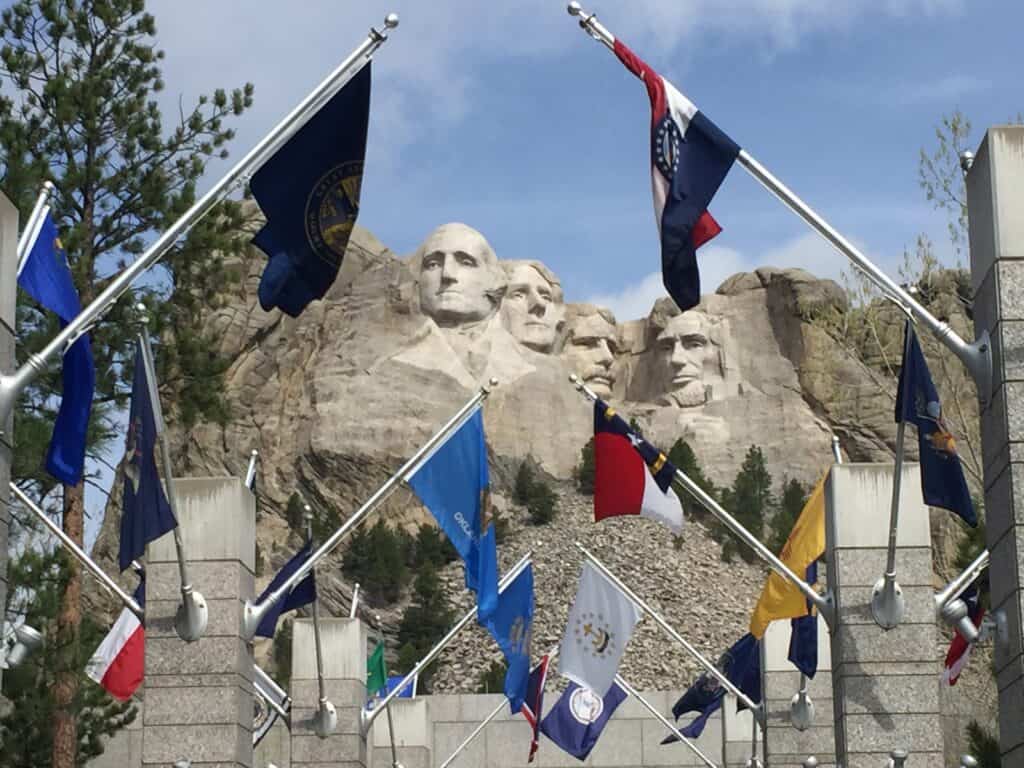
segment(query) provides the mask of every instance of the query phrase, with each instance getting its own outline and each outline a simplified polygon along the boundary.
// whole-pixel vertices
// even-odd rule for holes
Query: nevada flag
[[[622,63],[646,85],[651,105],[651,129],[652,181],[655,213],[661,238],[663,280],[666,290],[681,310],[685,311],[699,304],[701,289],[695,250],[720,233],[722,229],[706,210],[741,149],[670,83],[616,39],[613,50]]]

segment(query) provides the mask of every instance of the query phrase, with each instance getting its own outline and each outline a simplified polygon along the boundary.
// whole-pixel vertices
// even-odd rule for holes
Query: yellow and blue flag
[[[895,411],[896,423],[908,421],[916,425],[918,432],[922,494],[926,504],[947,509],[958,515],[971,527],[977,527],[977,518],[953,437],[943,421],[941,404],[926,362],[910,321],[904,330],[907,335],[904,358],[901,369]]]
[[[64,484],[75,487],[83,476],[87,434],[95,385],[95,369],[88,334],[78,338],[65,353],[62,370],[62,397],[45,463],[47,471]],[[18,277],[19,286],[43,307],[57,315],[65,326],[82,311],[66,257],[59,240],[56,225],[48,213]]]
[[[262,309],[269,311],[276,306],[290,316],[298,316],[311,301],[322,298],[337,277],[359,209],[369,114],[372,66],[368,63],[258,170],[251,180],[251,189],[268,221],[252,242],[267,254],[269,260],[260,281],[258,296]]]
[[[818,616],[812,605],[808,605],[808,615],[791,619],[791,634],[788,652],[788,660],[809,678],[813,678],[816,673],[818,660]],[[815,584],[817,580],[817,561],[808,567],[805,580],[810,584]]]

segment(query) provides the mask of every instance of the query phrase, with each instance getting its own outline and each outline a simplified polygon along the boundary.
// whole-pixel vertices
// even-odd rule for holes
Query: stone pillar
[[[1004,768],[1024,767],[1024,630],[1021,625],[1024,614],[1024,401],[1024,126],[1001,126],[989,128],[967,177],[974,321],[977,333],[987,330],[991,334],[993,362],[992,393],[981,419],[988,548],[991,554],[990,578],[992,610],[1005,613],[1007,633],[996,642],[994,663],[1000,702],[1000,744]]]
[[[814,678],[807,681],[807,691],[814,707],[814,717],[809,729],[801,732],[792,726],[790,713],[791,703],[800,686],[800,673],[788,659],[791,630],[790,621],[776,621],[771,623],[762,641],[765,649],[765,694],[768,713],[767,742],[767,763],[774,768],[800,767],[805,758],[812,755],[818,758],[821,768],[835,765],[831,660],[831,647],[828,628],[823,618],[818,616],[818,669]]]
[[[18,211],[8,198],[0,192],[0,373],[10,373],[14,370],[16,286],[18,225]],[[10,494],[8,488],[14,442],[12,438],[13,422],[13,417],[0,426],[0,499],[0,608],[6,604],[7,582],[7,562]]]
[[[905,598],[906,612],[902,624],[887,632],[874,623],[870,611],[871,587],[884,573],[892,489],[893,463],[833,465],[826,483],[826,509],[828,582],[836,600],[837,624],[831,639],[833,705],[835,726],[835,758],[846,768],[876,768],[885,764],[891,750],[900,747],[910,752],[907,768],[932,768],[943,763],[943,745],[938,696],[940,669],[933,596],[929,511],[922,501],[918,464],[904,463],[901,481],[900,510],[896,557],[897,578]]]
[[[725,755],[723,761],[724,768],[744,768],[752,754],[752,739],[756,739],[758,757],[764,765],[763,740],[763,733],[760,727],[756,726],[752,713],[748,710],[737,711],[737,698],[731,694],[726,694],[724,705],[719,711],[724,719],[726,734],[724,747]],[[713,752],[707,750],[705,754],[712,758]],[[708,728],[716,721],[712,720],[708,724]],[[721,732],[719,723],[719,737]]]
[[[243,601],[253,596],[253,574],[255,538],[255,501],[250,491],[235,477],[175,479],[180,524],[194,586],[205,598],[210,612],[206,633],[198,642],[184,643],[174,631],[174,617],[180,601],[180,583],[173,536],[169,533],[149,545],[147,556],[147,590],[142,765],[166,768],[181,758],[191,760],[193,768],[251,768],[253,763],[252,729],[254,708],[252,679],[253,649],[240,636]]]
[[[432,740],[433,730],[429,710],[428,697],[418,697],[414,699],[395,698],[390,705],[394,726],[398,760],[404,768],[432,768]],[[372,761],[373,768],[390,768],[392,764],[391,742],[387,716],[386,712],[379,715],[375,720],[372,727],[373,748]],[[478,718],[482,720],[486,716],[486,712]],[[528,736],[525,744],[529,744]]]
[[[360,730],[360,711],[366,700],[366,660],[367,633],[365,625],[358,619],[338,618],[320,618],[326,697],[336,708],[338,719],[337,731],[326,739],[320,739],[313,730],[312,718],[317,712],[319,697],[316,667],[315,642],[312,619],[295,619],[293,626],[291,690],[292,703],[290,755],[292,768],[367,768],[367,743]]]

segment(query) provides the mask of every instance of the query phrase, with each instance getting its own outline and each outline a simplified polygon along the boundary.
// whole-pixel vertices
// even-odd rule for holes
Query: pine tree
[[[998,739],[980,724],[976,720],[971,720],[966,729],[969,753],[977,759],[979,768],[1001,768],[1001,756]]]
[[[513,498],[516,503],[522,505],[528,505],[534,481],[534,474],[529,459],[522,461],[516,475],[513,493]]]
[[[712,481],[706,477],[695,453],[685,439],[678,438],[672,446],[668,454],[668,460],[694,482],[699,487],[714,499],[718,498],[719,492]],[[708,514],[706,510],[699,502],[688,498],[683,501],[688,511],[700,515]]]
[[[765,517],[769,515],[776,505],[771,491],[772,479],[767,469],[763,454],[759,447],[751,445],[731,488],[723,494],[724,506],[749,532],[759,539],[763,537]],[[748,563],[756,559],[753,551],[748,547],[739,543],[738,539],[730,535],[723,542],[723,559],[728,561],[737,551]]]
[[[252,87],[200,97],[194,109],[182,106],[180,122],[166,130],[153,95],[163,89],[159,63],[164,54],[154,46],[155,23],[142,0],[18,0],[0,15],[0,83],[7,87],[0,99],[0,188],[26,213],[45,178],[56,183],[53,211],[83,306],[93,300],[112,272],[143,251],[146,243],[192,205],[209,157],[224,157],[233,132],[222,125],[227,117],[240,115],[252,103]],[[165,257],[158,279],[147,288],[128,292],[90,332],[98,380],[88,452],[92,455],[114,436],[105,416],[123,406],[128,388],[119,376],[131,373],[131,307],[142,298],[148,304],[155,337],[165,341],[157,358],[161,388],[175,395],[177,417],[186,428],[202,418],[225,422],[229,416],[218,381],[226,369],[201,322],[200,311],[232,277],[216,253],[240,252],[242,215],[238,204],[225,204],[191,231],[182,246]],[[80,574],[77,563],[70,563],[57,617],[54,683],[39,692],[52,694],[53,768],[72,768],[76,762],[79,703]],[[17,443],[16,480],[32,483],[44,494],[54,483],[40,469],[52,426],[54,395],[59,392],[59,366],[55,366],[22,395],[14,418]],[[21,364],[56,333],[56,319],[20,302],[17,355]],[[63,489],[63,528],[77,543],[83,542],[84,483]]]
[[[404,611],[398,630],[399,653],[398,664],[407,674],[413,666],[449,629],[454,617],[446,599],[435,568],[428,563],[420,571],[415,580],[413,603]],[[429,693],[432,669],[428,666],[419,675],[419,689]]]
[[[768,539],[766,545],[773,554],[780,554],[807,500],[807,489],[796,480],[791,478],[784,483],[782,496],[777,511],[771,520]]]
[[[580,493],[592,495],[594,491],[595,465],[594,448],[594,438],[591,437],[581,451],[581,460],[576,470],[576,476],[578,489]]]

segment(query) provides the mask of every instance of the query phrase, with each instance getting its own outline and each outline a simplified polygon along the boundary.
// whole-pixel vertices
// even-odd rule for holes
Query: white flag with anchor
[[[581,574],[577,594],[569,614],[566,630],[561,645],[559,659],[559,670],[562,675],[602,696],[611,688],[626,646],[641,615],[640,609],[616,587],[602,576],[589,562],[585,562]]]

